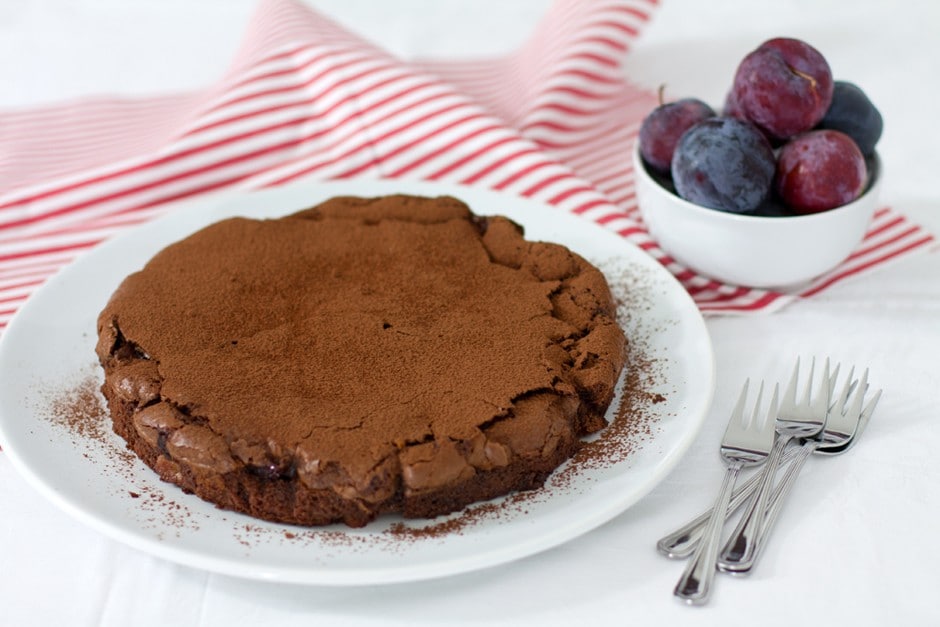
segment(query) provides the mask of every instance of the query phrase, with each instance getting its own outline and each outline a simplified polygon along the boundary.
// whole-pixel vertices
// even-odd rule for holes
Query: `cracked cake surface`
[[[579,447],[583,436],[601,429],[624,361],[626,340],[615,320],[615,307],[602,273],[561,245],[525,241],[521,227],[505,218],[476,216],[459,199],[400,196],[373,198],[340,197],[284,218],[263,220],[230,217],[165,248],[121,284],[99,316],[97,354],[106,374],[103,387],[116,431],[134,452],[163,478],[219,506],[268,520],[305,525],[340,523],[358,527],[389,511],[410,517],[431,517],[516,490],[535,488]]]

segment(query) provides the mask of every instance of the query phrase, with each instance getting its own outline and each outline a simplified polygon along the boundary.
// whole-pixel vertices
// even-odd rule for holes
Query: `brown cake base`
[[[521,228],[504,218],[480,218],[455,199],[393,196],[374,199],[339,198],[280,220],[232,219],[217,223],[165,249],[119,287],[99,317],[98,355],[106,374],[103,387],[116,431],[134,452],[162,478],[221,507],[268,520],[303,525],[345,524],[357,527],[388,511],[409,517],[432,517],[510,492],[535,488],[580,447],[582,437],[600,429],[624,361],[626,340],[614,320],[614,305],[601,272],[562,246],[524,241]]]
[[[516,491],[540,488],[551,472],[575,453],[582,442],[575,436],[567,437],[549,454],[527,459],[517,459],[503,467],[485,471],[478,471],[470,478],[432,490],[406,495],[400,488],[388,499],[371,507],[364,502],[342,496],[333,489],[311,489],[296,479],[292,473],[266,475],[265,470],[245,465],[224,473],[209,472],[202,466],[171,457],[161,435],[156,446],[142,437],[134,422],[138,404],[119,399],[112,393],[107,396],[115,432],[127,441],[128,447],[163,479],[222,508],[242,512],[261,519],[307,526],[314,526],[342,522],[352,527],[362,527],[381,513],[399,512],[408,518],[431,518],[461,509],[474,502],[483,501]],[[579,428],[571,430],[584,435],[598,429]]]

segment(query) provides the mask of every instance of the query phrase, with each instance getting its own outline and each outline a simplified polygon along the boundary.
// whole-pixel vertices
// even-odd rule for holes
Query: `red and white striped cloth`
[[[814,294],[845,278],[925,247],[933,237],[889,207],[879,210],[864,243],[842,266],[796,295],[719,284],[676,264],[646,233],[638,215],[629,153],[641,119],[656,103],[655,94],[630,84],[621,73],[621,61],[655,10],[656,0],[560,0],[552,7],[528,43],[511,56],[483,61],[408,63],[396,59],[293,0],[264,0],[253,19],[241,51],[220,83],[202,92],[147,99],[96,99],[36,110],[0,113],[0,329],[43,281],[78,255],[108,237],[161,214],[163,203],[227,188],[253,189],[302,179],[407,178],[477,185],[540,200],[606,226],[645,249],[678,277],[705,313],[741,313],[773,310],[794,299]]]

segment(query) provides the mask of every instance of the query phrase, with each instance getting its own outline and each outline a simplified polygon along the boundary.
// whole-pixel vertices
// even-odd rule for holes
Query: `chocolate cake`
[[[311,526],[340,522],[357,527],[388,511],[411,517],[432,517],[510,492],[535,488],[579,447],[583,436],[601,429],[625,358],[626,338],[616,323],[611,295],[601,271],[561,245],[525,241],[521,227],[504,217],[478,217],[454,197],[426,198],[399,195],[368,199],[343,196],[278,220],[225,219],[165,248],[121,284],[99,316],[97,353],[105,373],[103,389],[117,434],[160,477],[221,507],[273,521]]]

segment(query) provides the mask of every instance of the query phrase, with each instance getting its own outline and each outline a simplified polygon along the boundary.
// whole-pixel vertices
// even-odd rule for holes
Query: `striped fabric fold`
[[[669,257],[647,233],[638,214],[630,155],[643,116],[656,104],[655,94],[630,83],[622,74],[621,62],[655,11],[656,0],[560,0],[553,5],[525,46],[507,57],[455,62],[398,60],[295,0],[264,0],[253,18],[239,53],[219,83],[199,92],[144,99],[93,99],[40,109],[0,113],[0,330],[35,289],[65,264],[103,240],[163,213],[165,203],[230,188],[250,190],[302,180],[365,178],[402,178],[476,185],[534,199],[584,217],[618,233],[653,256],[672,272],[706,313],[766,312],[822,291],[847,278],[926,248],[934,237],[890,207],[879,210],[862,245],[843,265],[796,293],[782,293],[725,285],[698,275]]]

